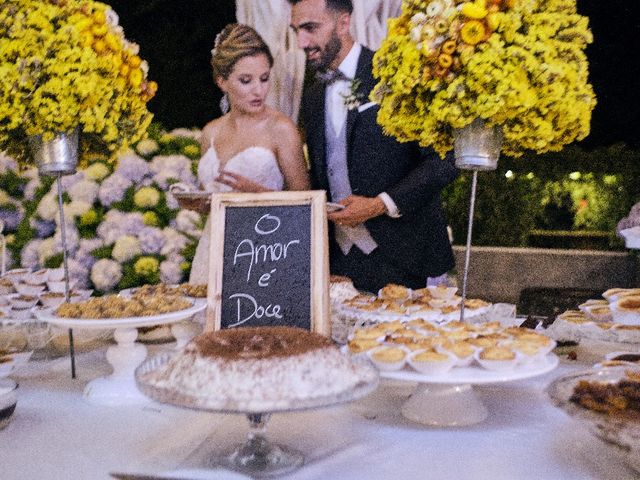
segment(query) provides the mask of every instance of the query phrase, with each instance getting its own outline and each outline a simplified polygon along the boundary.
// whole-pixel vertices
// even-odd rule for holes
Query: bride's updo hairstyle
[[[241,59],[245,57],[263,54],[267,57],[271,68],[273,65],[273,57],[269,48],[262,38],[252,27],[242,24],[228,24],[216,37],[211,60],[214,78],[221,77],[227,79],[231,73],[236,63]]]

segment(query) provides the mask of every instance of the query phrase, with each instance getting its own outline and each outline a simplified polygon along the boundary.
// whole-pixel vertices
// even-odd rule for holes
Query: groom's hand
[[[384,203],[379,197],[368,197],[351,195],[338,203],[345,205],[345,209],[328,214],[328,219],[339,225],[350,226],[357,226],[372,218],[382,215],[386,213],[386,208]]]

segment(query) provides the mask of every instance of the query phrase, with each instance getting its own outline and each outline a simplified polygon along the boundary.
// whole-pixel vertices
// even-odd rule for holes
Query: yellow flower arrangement
[[[79,126],[81,133],[81,154],[86,161],[97,152],[114,153],[141,138],[153,118],[145,105],[154,95],[157,89],[155,82],[147,80],[148,65],[138,57],[138,46],[126,40],[114,12],[105,4],[89,0],[16,0],[0,4],[0,76],[2,83],[0,89],[0,151],[4,150],[24,163],[30,163],[26,138],[33,135],[42,135],[44,140],[51,140],[58,133],[69,132]]]
[[[467,126],[476,118],[484,119],[488,125],[500,125],[503,135],[502,153],[518,157],[528,149],[538,152],[557,151],[568,143],[585,138],[589,134],[591,114],[596,102],[594,92],[588,81],[588,64],[584,49],[592,40],[587,18],[577,14],[575,0],[403,0],[401,16],[389,21],[388,35],[374,58],[374,74],[379,80],[370,97],[380,105],[378,120],[386,132],[403,141],[417,141],[424,146],[432,146],[442,156],[453,147],[453,130]]]

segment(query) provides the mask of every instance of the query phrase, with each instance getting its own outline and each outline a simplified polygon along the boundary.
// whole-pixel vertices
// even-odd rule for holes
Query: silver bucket
[[[498,126],[488,127],[482,119],[476,119],[468,126],[454,130],[454,145],[455,163],[458,168],[468,170],[496,170],[502,141],[502,132]]]
[[[38,167],[40,175],[55,175],[60,174],[65,175],[75,173],[78,162],[79,129],[77,128],[72,131],[67,133],[59,133],[51,141],[43,141],[41,135],[38,135],[29,137],[29,143],[32,155]]]

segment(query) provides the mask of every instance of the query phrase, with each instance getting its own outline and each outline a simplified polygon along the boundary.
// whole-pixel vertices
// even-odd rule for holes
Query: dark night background
[[[216,34],[226,24],[235,21],[235,2],[231,0],[191,0],[180,2],[173,0],[114,0],[108,2],[119,15],[127,38],[140,44],[140,54],[150,65],[149,77],[159,83],[158,95],[150,102],[150,108],[155,114],[155,118],[167,128],[186,127],[202,127],[206,122],[220,114],[217,104],[221,95],[213,84],[209,62],[212,45]],[[589,17],[594,40],[587,50],[590,63],[590,80],[595,89],[598,104],[593,114],[591,135],[581,143],[587,149],[623,142],[636,148],[640,147],[640,4],[637,0],[578,0],[578,12]]]

